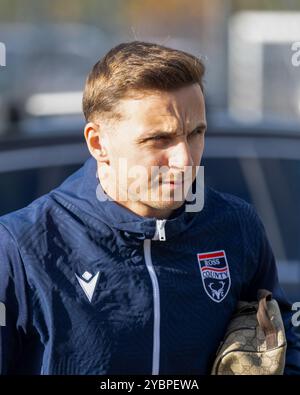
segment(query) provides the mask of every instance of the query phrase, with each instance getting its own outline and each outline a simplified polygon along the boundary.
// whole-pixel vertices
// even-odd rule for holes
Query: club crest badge
[[[231,285],[231,281],[228,263],[226,257],[225,250],[220,250],[222,251],[217,251],[197,254],[198,261],[200,269],[204,289],[207,294],[213,301],[218,303],[224,300],[229,290]]]

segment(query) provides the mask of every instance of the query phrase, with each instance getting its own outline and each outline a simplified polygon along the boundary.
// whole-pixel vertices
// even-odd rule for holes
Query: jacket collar
[[[95,158],[90,158],[85,162],[84,166],[68,178],[62,185],[52,192],[52,197],[65,206],[73,207],[79,213],[91,217],[98,222],[99,220],[105,223],[109,226],[126,232],[137,238],[142,239],[148,238],[151,239],[157,234],[157,228],[160,221],[156,218],[143,217],[122,206],[115,201],[110,199],[101,199],[105,194],[97,176],[97,166]],[[170,218],[164,221],[164,227],[167,240],[185,231],[192,225],[196,218],[201,212],[186,212],[184,203],[180,208],[174,211]]]

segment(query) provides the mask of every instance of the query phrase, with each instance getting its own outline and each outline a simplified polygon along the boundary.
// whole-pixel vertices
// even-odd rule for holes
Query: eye
[[[164,137],[162,136],[154,136],[156,137],[152,137],[151,140],[154,141],[158,141],[164,139]]]
[[[195,130],[190,133],[189,137],[191,136],[195,136],[204,134],[205,130],[202,128],[196,128]]]
[[[150,140],[155,141],[165,141],[169,140],[169,137],[167,136],[163,136],[157,135],[159,136],[155,136],[150,139]]]

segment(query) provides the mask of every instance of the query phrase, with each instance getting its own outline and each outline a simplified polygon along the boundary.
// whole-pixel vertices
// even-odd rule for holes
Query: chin
[[[145,202],[146,205],[152,208],[157,209],[164,210],[168,209],[169,210],[173,210],[177,209],[183,205],[184,201],[175,201],[170,200],[172,201],[155,201]]]

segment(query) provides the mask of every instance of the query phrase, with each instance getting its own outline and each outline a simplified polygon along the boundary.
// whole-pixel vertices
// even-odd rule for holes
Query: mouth
[[[187,176],[186,178],[180,178],[179,180],[163,179],[159,179],[157,184],[155,183],[151,185],[153,186],[168,186],[172,188],[182,188],[190,184],[190,180]]]
[[[176,186],[179,186],[183,184],[183,183],[182,179],[181,181],[170,181],[166,183]]]
[[[163,182],[162,185],[166,185],[168,187],[172,189],[182,189],[184,184],[183,181],[165,181],[167,182]]]

